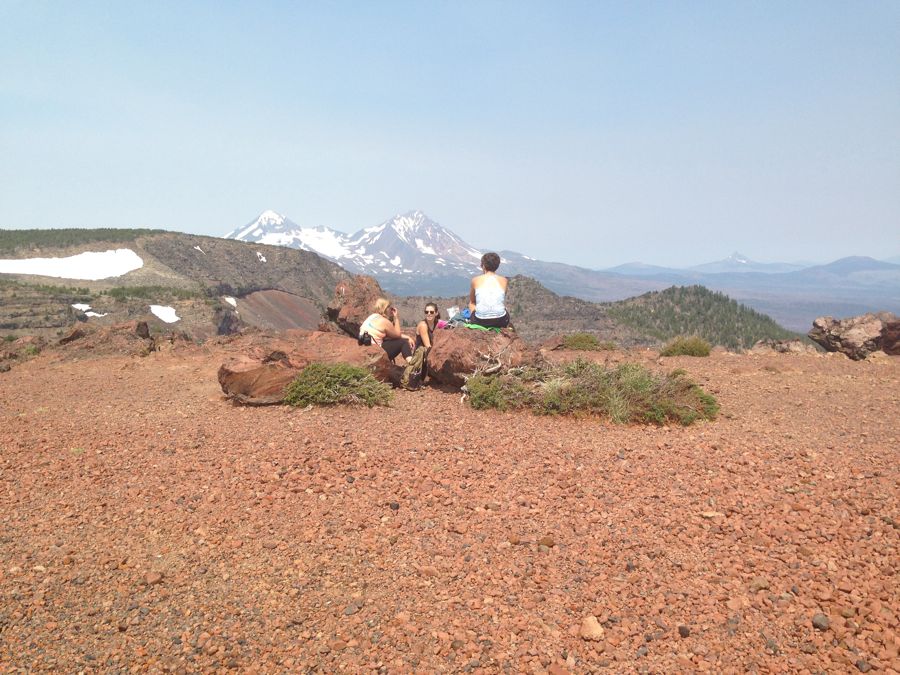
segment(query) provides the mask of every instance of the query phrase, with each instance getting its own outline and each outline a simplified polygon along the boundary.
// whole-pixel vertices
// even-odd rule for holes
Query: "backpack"
[[[368,346],[372,345],[372,337],[368,332],[364,332],[358,336],[358,346]]]

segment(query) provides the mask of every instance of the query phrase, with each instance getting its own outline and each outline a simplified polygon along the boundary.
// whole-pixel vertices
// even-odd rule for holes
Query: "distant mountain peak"
[[[749,258],[739,252],[735,251],[728,258],[729,261],[741,264],[746,264],[752,262]]]
[[[401,213],[379,224],[348,234],[325,227],[301,227],[280,214],[270,210],[264,211],[255,221],[228,234],[226,238],[311,250],[340,264],[350,271],[377,276],[388,274],[446,275],[451,274],[470,275],[476,272],[481,253],[464,242],[456,235],[429,218],[423,211],[417,209]]]
[[[256,221],[256,224],[261,225],[280,225],[284,224],[285,218],[284,216],[272,210],[264,210],[259,216]]]

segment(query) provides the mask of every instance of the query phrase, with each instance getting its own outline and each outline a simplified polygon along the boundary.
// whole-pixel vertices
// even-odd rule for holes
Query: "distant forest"
[[[683,287],[672,287],[608,305],[607,313],[610,317],[641,333],[666,341],[679,335],[697,335],[715,345],[720,345],[733,350],[747,349],[762,338],[793,339],[799,336],[782,327],[769,317],[743,305],[721,293],[712,291],[702,286],[695,285]]]
[[[66,247],[95,242],[114,243],[122,243],[131,242],[140,236],[160,233],[164,230],[97,228],[93,229],[66,228],[42,230],[38,229],[18,230],[0,230],[0,254],[11,254],[19,250],[29,250],[42,247]]]

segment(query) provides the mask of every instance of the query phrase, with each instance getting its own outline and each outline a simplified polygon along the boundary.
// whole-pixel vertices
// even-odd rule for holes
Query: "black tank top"
[[[430,343],[433,345],[434,341],[433,339],[434,327],[428,325],[426,320],[426,326]],[[416,335],[415,349],[424,345],[421,336],[417,330]]]

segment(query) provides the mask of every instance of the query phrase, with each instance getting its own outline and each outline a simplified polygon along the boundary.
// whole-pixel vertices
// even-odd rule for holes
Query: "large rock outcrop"
[[[884,352],[890,355],[900,355],[900,319],[888,320],[883,322],[882,339],[882,348]]]
[[[499,332],[483,331],[461,327],[451,329],[435,330],[433,345],[428,357],[428,375],[438,382],[454,386],[460,386],[465,383],[465,378],[477,371],[495,372],[522,365],[534,365],[542,359],[539,353],[520,338],[514,331],[506,330]]]
[[[385,297],[385,293],[374,278],[362,274],[340,281],[336,286],[334,295],[326,310],[326,317],[341,330],[354,338],[358,335],[361,324],[372,312],[372,306],[379,297]]]
[[[840,352],[855,360],[865,359],[871,353],[881,350],[885,340],[885,330],[887,329],[891,343],[889,349],[896,349],[896,337],[890,337],[896,335],[898,317],[888,312],[868,313],[860,316],[844,319],[835,319],[829,316],[817,318],[808,334],[810,338],[830,352]],[[895,353],[893,350],[886,353]]]
[[[229,349],[237,353],[221,365],[218,372],[218,380],[224,394],[234,401],[249,405],[268,405],[280,403],[283,399],[285,388],[305,366],[311,363],[347,363],[367,368],[381,381],[391,381],[397,378],[399,369],[390,362],[382,349],[376,346],[360,347],[355,340],[339,333],[317,331],[289,330],[272,335],[262,333],[243,335],[229,342]]]
[[[749,354],[768,354],[773,353],[796,354],[816,354],[818,353],[815,347],[798,339],[786,340],[778,340],[771,338],[765,338],[756,342],[749,350]]]

